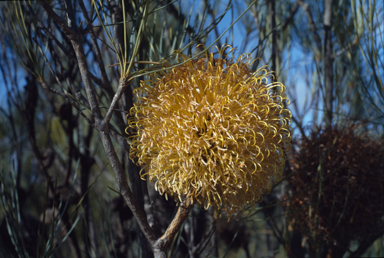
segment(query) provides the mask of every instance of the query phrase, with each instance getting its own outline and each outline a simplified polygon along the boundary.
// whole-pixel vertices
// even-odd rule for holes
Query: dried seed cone
[[[358,134],[355,129],[359,126],[347,126],[339,127],[335,126],[312,132],[310,136],[301,140],[298,146],[300,148],[297,153],[292,153],[290,161],[292,173],[288,178],[289,188],[286,197],[288,201],[285,205],[288,211],[288,219],[294,230],[299,230],[306,236],[313,238],[314,243],[319,243],[321,239],[332,247],[337,246],[347,250],[351,240],[364,241],[369,239],[383,229],[384,201],[383,189],[384,185],[384,145],[382,140],[374,140],[363,134]]]
[[[137,131],[132,137],[130,157],[143,168],[141,175],[143,179],[147,176],[159,193],[172,196],[176,199],[188,198],[203,205],[206,210],[211,206],[226,211],[229,216],[262,199],[262,194],[269,193],[273,182],[280,179],[285,161],[284,148],[290,147],[290,137],[291,133],[290,122],[291,114],[284,106],[284,101],[288,101],[285,95],[285,87],[280,83],[268,84],[267,77],[271,75],[265,67],[252,74],[250,67],[250,55],[243,55],[234,60],[233,49],[228,46],[220,51],[217,59],[212,52],[201,58],[192,60],[168,71],[152,75],[150,80],[141,82],[141,87],[135,90],[137,101],[131,111],[127,132]],[[225,59],[222,57],[226,48],[233,57]],[[179,54],[180,61],[185,61],[189,57]]]

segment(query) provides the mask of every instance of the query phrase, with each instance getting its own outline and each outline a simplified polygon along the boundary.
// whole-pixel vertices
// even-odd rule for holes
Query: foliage
[[[318,207],[317,212],[328,207],[316,201],[320,192],[332,198],[322,203],[333,203],[334,192],[339,194],[337,200],[349,200],[333,224],[349,225],[350,202],[355,195],[347,194],[345,185],[327,192],[316,183],[284,198],[296,167],[311,161],[324,167],[311,169],[313,176],[308,181],[343,183],[349,182],[346,173],[334,161],[350,156],[363,157],[363,152],[353,152],[349,145],[359,149],[358,142],[371,146],[365,161],[350,161],[355,165],[351,171],[368,182],[355,189],[359,196],[366,194],[373,200],[380,200],[379,193],[371,193],[366,187],[380,183],[381,173],[373,177],[355,172],[381,165],[368,161],[380,155],[372,150],[383,136],[383,28],[381,23],[384,9],[381,1],[370,0],[348,1],[279,0],[245,1],[97,0],[89,1],[60,0],[40,1],[8,1],[0,3],[0,94],[0,145],[2,200],[0,211],[0,256],[4,253],[15,256],[92,257],[149,257],[153,256],[186,257],[258,257],[279,255],[283,257],[327,256],[330,244],[338,237],[323,224],[317,224],[319,216],[302,222],[303,227],[293,226],[291,219],[302,211],[309,213],[309,207]],[[133,105],[134,90],[159,75],[171,74],[199,61],[214,45],[219,49],[228,43],[239,53],[250,53],[249,74],[266,65],[275,73],[264,74],[270,83],[278,81],[286,86],[286,93],[290,101],[292,135],[303,139],[294,143],[281,179],[259,203],[246,208],[242,215],[233,215],[230,219],[211,208],[206,211],[183,200],[177,204],[172,200],[167,201],[155,191],[155,185],[140,179],[140,168],[128,158],[132,141],[124,134],[128,124],[126,117]],[[361,237],[369,235],[366,229],[352,233],[353,227],[338,233],[346,256],[357,257],[365,255],[383,256],[383,235],[380,231],[361,242]],[[335,132],[323,143],[331,153],[337,144],[345,152],[333,154],[329,163],[324,147],[315,144],[324,131],[318,128],[343,128],[346,133],[352,131],[348,121],[354,121],[366,137],[350,133],[347,145],[336,140],[347,136],[341,131]],[[321,180],[326,164],[342,170],[343,175],[335,176],[336,172]],[[287,211],[281,207],[303,198],[304,193],[311,196],[304,207],[291,205]],[[321,238],[322,249],[308,248],[305,244]],[[355,214],[354,218],[372,215],[368,212]],[[230,63],[231,59],[224,52],[223,60]],[[198,43],[208,47],[196,51]],[[380,209],[376,208],[375,218],[380,218]],[[355,240],[349,243],[347,231]],[[306,227],[322,225],[323,229]],[[222,238],[223,231],[231,236]],[[201,164],[208,163],[201,157]]]

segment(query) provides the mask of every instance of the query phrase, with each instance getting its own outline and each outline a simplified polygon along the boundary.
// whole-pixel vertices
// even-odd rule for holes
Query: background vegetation
[[[384,79],[384,7],[382,1],[325,0],[321,1],[303,0],[219,1],[122,0],[78,1],[66,0],[40,1],[12,1],[0,3],[0,74],[0,158],[1,162],[0,257],[153,257],[148,238],[147,224],[158,235],[164,232],[180,208],[172,201],[167,201],[139,178],[139,169],[128,159],[129,147],[124,131],[127,125],[125,117],[132,105],[132,90],[153,70],[162,69],[158,62],[172,59],[175,49],[190,55],[197,53],[195,47],[200,43],[209,48],[229,43],[241,53],[252,53],[255,60],[253,70],[268,64],[276,74],[276,79],[286,85],[291,104],[294,132],[292,152],[287,153],[288,159],[284,178],[258,206],[228,221],[195,205],[182,227],[169,238],[168,257],[384,257],[383,191],[384,183],[383,169]],[[132,212],[126,203],[139,209]]]

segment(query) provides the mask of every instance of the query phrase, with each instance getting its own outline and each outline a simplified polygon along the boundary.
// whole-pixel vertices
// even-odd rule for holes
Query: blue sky
[[[291,49],[290,62],[290,66],[285,84],[287,88],[287,92],[292,102],[297,102],[299,109],[303,111],[305,100],[309,98],[310,91],[306,86],[302,74],[305,72],[303,68],[307,62],[311,61],[306,57],[299,47],[294,45]],[[258,43],[256,37],[255,38],[254,44],[249,44],[245,50],[241,49],[243,45],[244,38],[246,33],[240,21],[221,38],[221,43],[227,41],[240,50],[247,52],[256,47]],[[218,27],[219,34],[229,27],[232,22],[247,8],[246,4],[238,5],[231,11],[229,11],[221,22]],[[187,3],[184,10],[188,10],[193,7],[193,11],[201,10],[202,6],[201,5],[202,1],[182,1],[183,4]],[[0,96],[1,106],[4,106],[5,95],[6,93],[4,83],[4,78],[0,75]],[[24,74],[19,74],[19,83],[18,87],[23,87],[25,84]],[[224,10],[226,6],[226,1],[222,1],[221,10],[219,9],[216,15],[220,15]],[[207,43],[210,43],[216,37],[214,30],[209,34],[209,39]],[[312,113],[308,113],[305,117],[304,124],[311,121],[312,117]],[[194,20],[193,15],[190,24],[193,24]],[[208,17],[207,22],[211,22],[211,17]],[[268,60],[269,53],[264,53]],[[253,36],[258,32],[252,32]],[[241,1],[236,1],[237,3],[241,3]]]

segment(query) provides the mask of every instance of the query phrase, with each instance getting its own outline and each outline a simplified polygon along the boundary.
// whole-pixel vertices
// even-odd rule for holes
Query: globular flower
[[[206,53],[204,57],[194,59],[187,61],[189,57],[179,53],[178,58],[184,64],[159,73],[152,74],[149,80],[141,82],[141,86],[135,90],[136,102],[131,110],[127,132],[133,132],[130,156],[142,168],[141,179],[148,177],[159,193],[172,196],[177,200],[188,198],[194,203],[200,203],[207,210],[210,206],[226,211],[229,216],[261,200],[263,195],[271,190],[272,183],[280,179],[285,163],[284,148],[289,148],[291,131],[290,123],[291,113],[284,106],[288,100],[285,94],[285,86],[280,83],[268,83],[268,78],[273,76],[266,66],[253,73],[250,68],[251,55],[241,55],[235,59],[234,50],[230,46],[226,46],[216,53]]]

